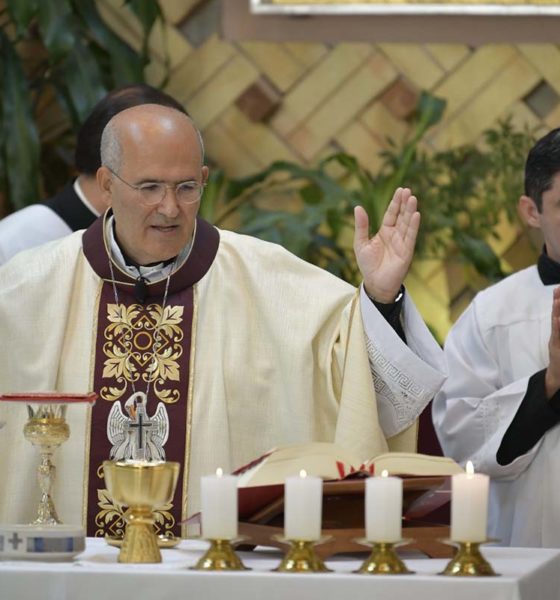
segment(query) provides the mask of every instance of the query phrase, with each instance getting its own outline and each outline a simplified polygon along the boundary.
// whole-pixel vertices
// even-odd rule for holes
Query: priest
[[[476,470],[491,475],[488,537],[497,538],[503,545],[560,547],[560,516],[557,493],[560,487],[560,288],[560,129],[555,129],[538,141],[528,154],[525,169],[525,194],[519,199],[519,211],[528,226],[541,230],[545,245],[537,264],[512,275],[478,294],[450,332],[444,348],[450,375],[433,404],[434,424],[444,452],[460,462],[472,461]]]
[[[391,449],[414,450],[417,417],[444,380],[440,348],[429,333],[402,285],[411,261],[420,219],[416,199],[408,189],[397,189],[378,233],[369,239],[366,211],[356,208],[355,254],[365,282],[357,289],[273,244],[218,229],[196,216],[208,176],[201,135],[187,115],[167,107],[144,105],[122,111],[107,124],[101,142],[102,165],[96,177],[109,210],[85,231],[19,255],[0,270],[0,338],[11,342],[0,365],[0,391],[95,391],[100,397],[88,415],[69,409],[71,437],[57,454],[59,477],[55,495],[59,514],[67,523],[85,523],[89,535],[120,535],[123,525],[121,508],[113,503],[105,488],[101,464],[107,458],[138,458],[137,430],[149,432],[140,458],[180,461],[183,469],[173,502],[159,512],[157,522],[162,533],[182,534],[178,523],[199,509],[200,476],[220,468],[231,471],[275,446],[313,441],[335,441],[366,458]],[[0,439],[0,520],[25,522],[31,518],[38,490],[31,474],[37,458],[20,432],[25,416],[19,407],[2,406],[0,419],[9,422]]]

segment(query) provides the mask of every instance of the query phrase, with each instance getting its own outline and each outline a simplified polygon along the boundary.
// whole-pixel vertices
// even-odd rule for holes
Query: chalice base
[[[157,539],[152,523],[151,519],[144,521],[138,518],[128,522],[118,558],[118,562],[125,563],[162,563],[162,558]]]
[[[192,569],[194,570],[213,571],[230,571],[249,570],[242,562],[233,549],[229,540],[212,539],[209,540],[211,544],[208,550]]]
[[[382,575],[396,575],[411,574],[415,572],[409,570],[397,554],[395,550],[395,544],[387,542],[371,542],[372,550],[370,555],[364,562],[360,568],[354,572],[361,574]]]
[[[331,572],[331,569],[327,568],[323,561],[316,553],[314,547],[319,541],[287,540],[291,545],[280,564],[274,571],[285,573],[322,573]]]
[[[62,522],[58,516],[53,502],[51,496],[47,493],[43,493],[37,512],[37,518],[30,524],[35,525],[45,525],[49,526],[62,524]]]
[[[465,577],[472,576],[497,576],[491,565],[480,552],[480,542],[457,542],[458,546],[455,556],[450,561],[444,570],[440,575],[453,576],[461,576]]]

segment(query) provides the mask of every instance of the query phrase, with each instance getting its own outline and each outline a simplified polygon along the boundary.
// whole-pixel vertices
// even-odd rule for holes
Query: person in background
[[[77,138],[75,153],[75,168],[78,174],[74,180],[67,183],[57,194],[43,202],[32,205],[17,211],[0,220],[0,266],[20,251],[57,239],[75,231],[88,228],[106,208],[96,181],[96,173],[101,165],[100,154],[100,142],[103,129],[113,116],[130,107],[149,103],[172,107],[180,111],[185,112],[180,103],[170,96],[157,89],[145,84],[133,84],[112,91],[97,104],[80,128]]]
[[[444,453],[459,462],[472,461],[476,470],[490,475],[489,536],[500,540],[502,544],[515,546],[560,547],[560,512],[558,508],[560,489],[560,299],[560,138],[560,129],[555,129],[540,139],[529,152],[525,167],[525,193],[519,199],[519,211],[528,226],[542,230],[544,246],[537,264],[514,274],[478,294],[451,330],[444,348],[449,376],[433,404],[433,419]]]

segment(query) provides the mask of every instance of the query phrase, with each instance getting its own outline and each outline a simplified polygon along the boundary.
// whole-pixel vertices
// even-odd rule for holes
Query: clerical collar
[[[539,275],[543,284],[546,285],[554,285],[560,283],[560,264],[547,255],[546,247],[543,247],[543,251],[539,257],[537,265]]]
[[[173,294],[189,287],[201,280],[211,267],[218,251],[220,240],[219,231],[213,226],[197,216],[195,230],[191,250],[183,264],[178,266],[174,271],[169,284],[169,293]],[[96,220],[83,234],[83,252],[89,264],[95,273],[107,283],[111,285],[113,279],[109,265],[109,256],[113,251],[109,237],[107,233],[106,223],[113,214],[109,209],[104,215]],[[116,285],[119,290],[131,292],[137,282],[137,272],[132,276],[123,268],[115,263],[115,269]],[[163,298],[168,277],[164,276],[158,280],[147,284],[147,299],[154,298]]]
[[[143,266],[127,261],[116,239],[114,228],[115,220],[113,214],[106,219],[105,226],[105,232],[110,244],[111,254],[114,261],[118,268],[124,271],[133,278],[141,278],[150,283],[166,278],[170,273],[172,269],[176,270],[182,266],[188,257],[192,246],[192,240],[183,249],[177,257],[173,257],[171,260]]]

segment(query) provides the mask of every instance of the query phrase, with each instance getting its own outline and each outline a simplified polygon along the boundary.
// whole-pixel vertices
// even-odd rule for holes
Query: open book
[[[287,477],[297,475],[301,470],[305,470],[307,474],[320,477],[326,480],[336,480],[343,479],[353,474],[362,472],[366,475],[378,475],[385,469],[391,475],[432,476],[446,476],[464,472],[462,468],[451,458],[414,453],[394,452],[385,453],[366,461],[354,455],[349,451],[333,443],[321,442],[314,442],[303,444],[295,444],[274,449],[233,472],[239,476],[238,488],[283,484]]]

